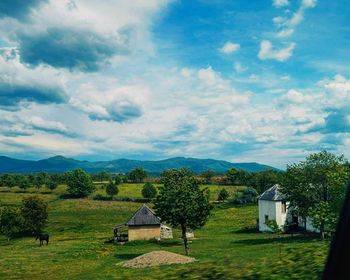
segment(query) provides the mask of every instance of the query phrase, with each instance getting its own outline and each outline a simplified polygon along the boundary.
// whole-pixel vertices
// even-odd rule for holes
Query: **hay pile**
[[[188,257],[181,255],[165,251],[153,251],[148,253],[147,253],[130,260],[119,263],[117,265],[130,268],[139,268],[155,266],[163,265],[178,264],[183,264],[193,262],[196,260],[194,258]]]

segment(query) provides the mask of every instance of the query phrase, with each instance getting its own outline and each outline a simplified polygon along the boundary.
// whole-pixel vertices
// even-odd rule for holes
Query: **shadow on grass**
[[[269,237],[265,238],[253,239],[249,239],[232,241],[231,243],[247,245],[259,245],[275,243],[302,243],[307,241],[320,240],[314,235],[304,235],[290,236],[286,236],[282,235],[281,237],[274,236],[269,238]]]
[[[252,227],[246,227],[233,231],[233,233],[239,233],[237,234],[248,233],[259,233],[259,230],[254,226],[250,226]]]
[[[124,254],[115,254],[115,257],[121,260],[129,260],[137,257],[143,254],[131,253],[126,253]]]

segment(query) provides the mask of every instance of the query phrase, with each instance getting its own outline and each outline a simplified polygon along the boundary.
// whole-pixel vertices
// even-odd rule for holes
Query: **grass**
[[[166,241],[137,241],[119,245],[104,242],[112,237],[112,231],[115,224],[125,222],[140,207],[138,203],[114,201],[100,201],[89,199],[59,199],[59,195],[64,192],[65,186],[60,186],[54,193],[46,194],[44,190],[38,195],[49,202],[49,222],[46,230],[50,235],[50,246],[39,247],[33,238],[28,237],[15,239],[8,244],[3,236],[0,236],[0,279],[166,279],[244,279],[289,279],[318,279],[322,269],[329,242],[322,242],[315,236],[296,236],[292,238],[288,235],[283,235],[281,239],[276,235],[259,233],[254,230],[257,214],[256,205],[240,207],[224,204],[216,205],[208,222],[202,229],[195,231],[195,239],[190,242],[191,256],[195,257],[198,261],[189,265],[164,266],[156,268],[130,269],[117,266],[114,264],[154,250],[165,250],[182,254],[183,248],[179,230],[174,229],[174,239]],[[0,197],[0,205],[18,205],[28,193],[5,192],[1,188]],[[123,185],[120,189],[120,195],[135,196],[140,192],[141,185]],[[282,262],[279,258],[279,243],[282,247]]]

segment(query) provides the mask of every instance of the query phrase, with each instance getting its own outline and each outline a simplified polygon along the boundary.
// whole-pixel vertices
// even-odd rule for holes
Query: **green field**
[[[154,250],[166,250],[177,253],[184,253],[179,231],[175,228],[173,240],[158,242],[154,241],[130,242],[124,245],[105,243],[112,235],[113,225],[126,221],[141,204],[132,202],[108,201],[101,201],[90,199],[60,199],[58,195],[64,192],[65,187],[61,186],[52,193],[43,190],[38,195],[49,202],[49,222],[46,230],[50,235],[51,240],[49,246],[39,247],[33,238],[29,237],[14,239],[8,244],[4,236],[0,236],[0,279],[181,279],[318,279],[323,267],[329,243],[320,241],[316,236],[295,236],[283,235],[281,239],[275,234],[258,233],[253,230],[258,213],[256,205],[240,207],[227,204],[216,204],[209,221],[204,228],[195,231],[196,239],[190,242],[191,253],[198,261],[191,264],[141,269],[132,269],[116,266],[117,263]],[[19,205],[23,197],[33,194],[13,192],[17,189],[0,188],[0,205]],[[120,196],[128,196],[141,197],[141,185],[125,184],[120,187]],[[214,193],[220,188],[210,185],[212,199],[216,199]],[[230,192],[234,192],[236,187],[228,187]],[[104,193],[99,188],[96,193]],[[281,255],[278,253],[281,245]]]

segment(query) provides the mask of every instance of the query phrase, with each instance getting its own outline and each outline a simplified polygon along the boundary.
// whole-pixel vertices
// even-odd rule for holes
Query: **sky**
[[[350,157],[350,17],[350,7],[346,0],[249,0],[132,0],[1,0],[0,5],[0,154],[23,159],[39,159],[59,155],[94,161],[122,158],[155,160],[178,156],[221,159],[233,162],[258,162],[282,168],[287,164],[301,160],[307,155],[324,149]]]

